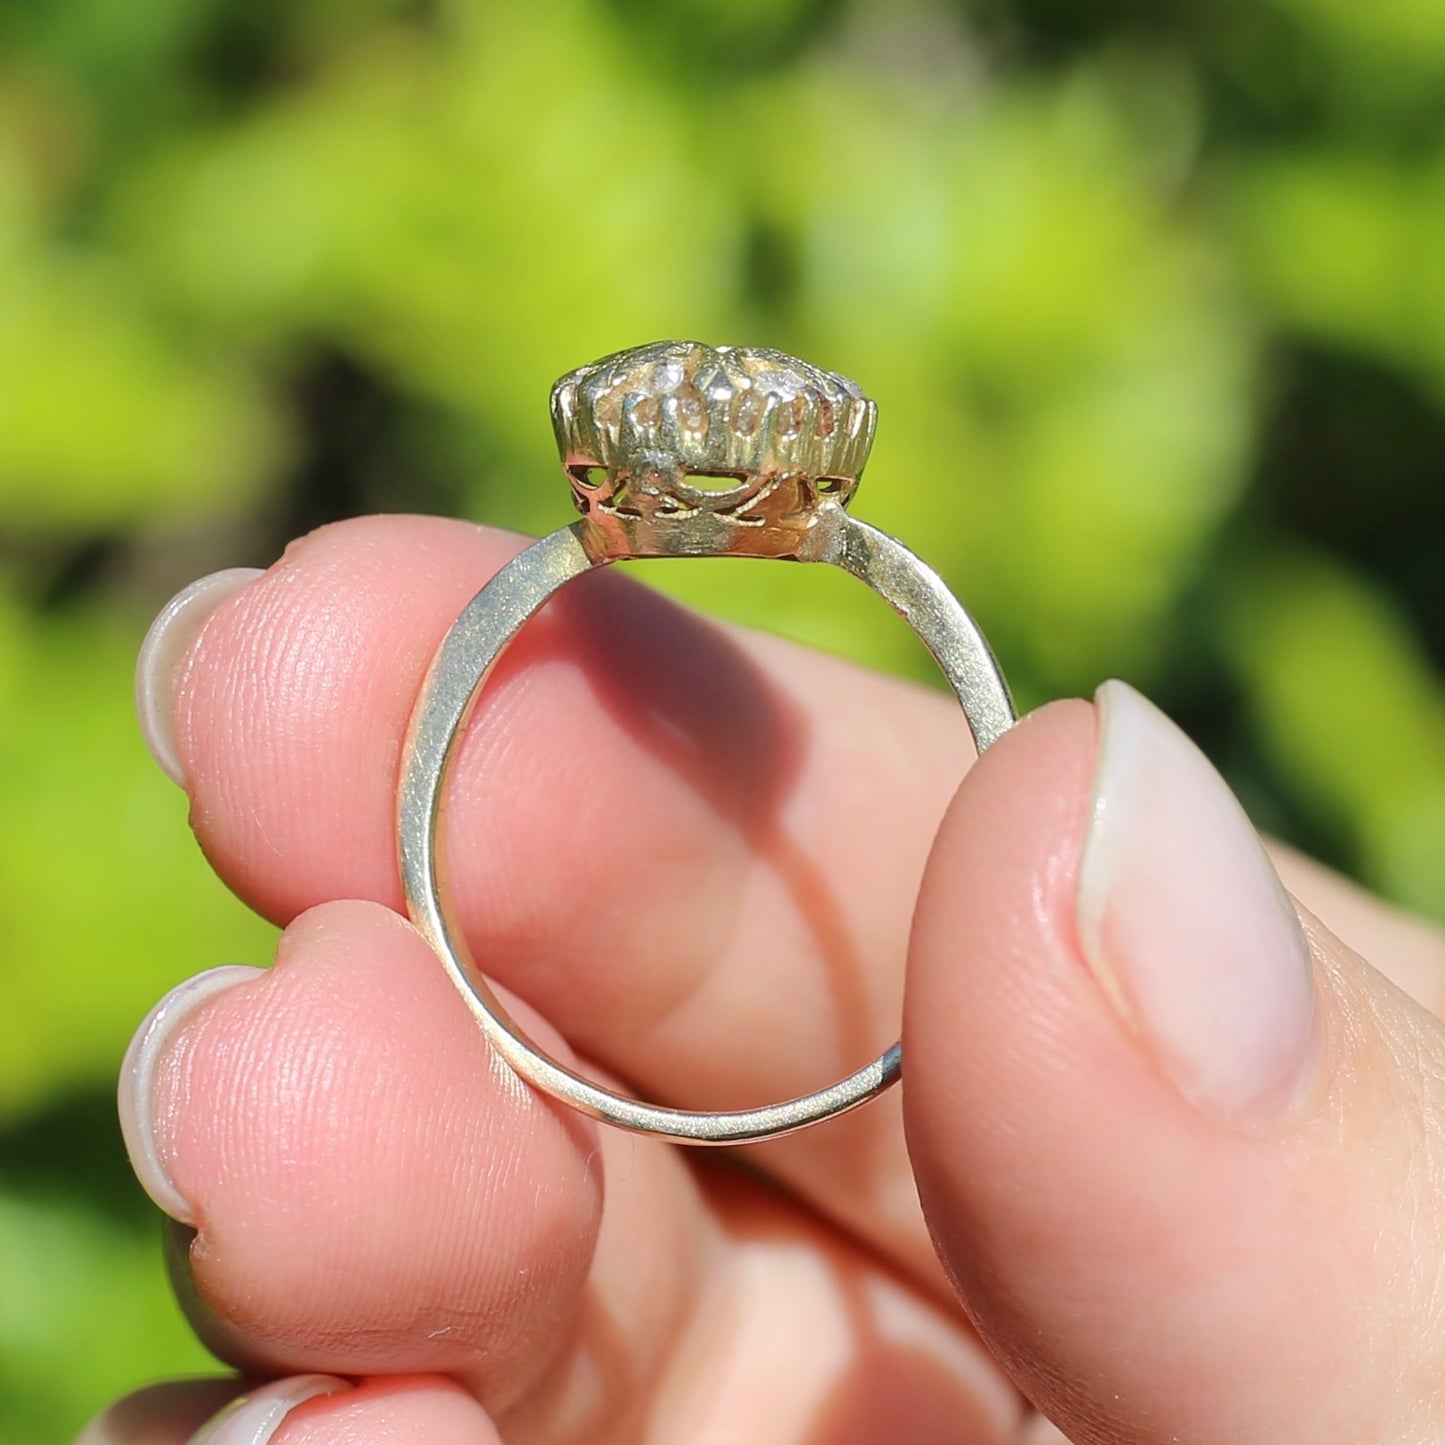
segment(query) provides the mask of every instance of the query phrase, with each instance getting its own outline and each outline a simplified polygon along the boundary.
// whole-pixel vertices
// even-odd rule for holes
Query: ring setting
[[[624,352],[575,370],[559,380],[552,390],[552,417],[563,465],[572,483],[574,502],[584,519],[583,541],[597,557],[728,555],[797,558],[807,555],[827,508],[846,506],[858,484],[875,432],[877,408],[853,381],[772,350],[666,341]]]
[[[447,777],[459,736],[493,665],[530,619],[556,591],[578,576],[621,560],[658,557],[743,556],[835,565],[859,578],[895,608],[928,647],[957,697],[979,752],[992,744],[1016,719],[1007,685],[982,633],[940,578],[898,541],[848,514],[876,430],[877,406],[849,379],[776,351],[669,340],[631,349],[569,372],[552,387],[551,411],[559,452],[580,518],[530,545],[495,575],[466,606],[442,641],[417,698],[403,752],[397,815],[398,854],[406,905],[494,1048],[516,1073],[546,1094],[605,1123],[681,1143],[730,1145],[778,1137],[861,1106],[899,1079],[902,1055],[898,1044],[836,1083],[808,1094],[752,1109],[706,1113],[646,1102],[597,1084],[543,1051],[512,1019],[473,960],[447,904],[439,835]]]

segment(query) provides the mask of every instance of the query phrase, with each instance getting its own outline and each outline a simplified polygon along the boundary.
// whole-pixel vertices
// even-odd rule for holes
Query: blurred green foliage
[[[128,716],[130,663],[147,619],[176,586],[213,566],[268,562],[293,532],[356,509],[450,510],[533,531],[566,519],[543,402],[552,378],[594,355],[660,336],[776,344],[857,376],[882,403],[882,428],[859,512],[917,545],[981,617],[1026,704],[1122,673],[1161,700],[1212,750],[1261,820],[1405,903],[1445,916],[1445,11],[1436,0],[1241,0],[1151,7],[1132,0],[436,0],[8,1],[0,13],[0,792],[0,1445],[65,1440],[110,1392],[204,1365],[166,1299],[151,1213],[128,1180],[111,1119],[111,1085],[126,1038],[154,997],[183,976],[223,959],[265,960],[272,933],[222,893],[189,843],[180,799],[147,761]],[[925,672],[911,637],[862,590],[802,568],[658,565],[651,578],[702,606],[900,670]]]

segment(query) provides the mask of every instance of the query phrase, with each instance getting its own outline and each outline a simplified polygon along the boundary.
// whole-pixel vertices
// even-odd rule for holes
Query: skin
[[[274,968],[203,1005],[161,1059],[154,1098],[160,1154],[195,1223],[173,1227],[178,1288],[202,1337],[252,1381],[325,1371],[356,1386],[298,1407],[273,1437],[281,1445],[420,1439],[538,1445],[934,1443],[1423,1443],[1445,1435],[1439,1193],[1445,1182],[1445,1032],[1439,1022],[1445,942],[1317,866],[1281,851],[1277,866],[1307,917],[1327,1063],[1302,1112],[1276,1127],[1235,1130],[1192,1110],[1120,1025],[1079,956],[1072,911],[1099,726],[1091,704],[1066,700],[1025,719],[964,777],[961,719],[948,699],[687,615],[617,575],[585,578],[522,636],[481,697],[454,772],[446,838],[458,908],[475,955],[544,1043],[644,1095],[691,1107],[740,1106],[817,1087],[880,1050],[903,1016],[905,1087],[848,1118],[730,1157],[639,1140],[558,1110],[493,1065],[462,1003],[400,911],[391,816],[400,743],[422,673],[449,621],[520,540],[453,521],[373,517],[315,532],[213,613],[184,662],[173,715],[197,839],[240,898],[286,927]],[[118,1405],[90,1437],[114,1445],[182,1445],[217,1402],[177,1384]]]

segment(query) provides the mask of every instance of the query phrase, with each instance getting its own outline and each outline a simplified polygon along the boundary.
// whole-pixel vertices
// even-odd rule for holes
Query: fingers
[[[89,1423],[76,1440],[74,1445],[185,1445],[204,1424],[239,1395],[244,1387],[237,1379],[208,1379],[184,1381],[148,1387],[123,1398]]]
[[[87,1428],[75,1445],[260,1445],[374,1445],[379,1440],[424,1441],[429,1445],[499,1445],[500,1437],[477,1402],[453,1382],[439,1378],[412,1377],[351,1382],[332,1377],[313,1375],[287,1378],[246,1389],[237,1380],[183,1382],[153,1387],[119,1402]]]
[[[572,1042],[651,1097],[695,1107],[742,1106],[788,1096],[836,1078],[892,1041],[911,914],[928,845],[968,754],[962,719],[951,702],[776,643],[712,628],[611,575],[583,579],[526,632],[484,692],[456,771],[448,826],[457,904],[482,967],[542,1010]],[[332,527],[301,542],[261,580],[202,590],[210,619],[171,611],[157,674],[180,679],[161,752],[187,780],[197,833],[224,878],[261,910],[283,922],[328,897],[367,897],[399,907],[392,814],[401,736],[422,674],[442,633],[481,582],[522,544],[517,539],[438,519],[379,518]],[[920,1278],[940,1284],[903,1152],[896,1097],[855,1115],[754,1152],[754,1159]],[[1423,991],[1434,969],[1427,962],[1412,980]]]
[[[447,1373],[478,1399],[511,1445],[596,1445],[605,1440],[738,1440],[770,1445],[857,1440],[856,1419],[920,1422],[921,1438],[1004,1445],[1018,1419],[1017,1397],[960,1320],[903,1283],[890,1269],[762,1186],[710,1167],[703,1188],[678,1151],[609,1130],[596,1134],[485,1063],[485,1042],[411,927],[376,905],[342,902],[311,911],[290,928],[274,971],[218,970],[180,988],[142,1030],[127,1062],[125,1089],[151,1091],[149,1107],[125,1106],[128,1145],[154,1196],[181,1201],[175,1272],[188,1311],[210,1346],[254,1375]],[[277,1408],[270,1394],[241,1407],[270,1422]],[[343,1401],[306,1407],[328,1430]]]
[[[1275,843],[1269,850],[1286,888],[1339,938],[1371,962],[1398,987],[1438,1016],[1445,1013],[1445,937],[1439,928],[1384,902],[1353,882],[1288,847]]]
[[[907,1125],[929,1222],[976,1325],[1023,1389],[1077,1442],[1345,1442],[1437,1438],[1439,1193],[1445,1178],[1445,1041],[1440,1024],[1316,924],[1301,932],[1241,812],[1201,756],[1141,698],[1110,684],[1101,722],[1086,704],[1058,704],[1027,721],[993,749],[961,789],[942,828],[919,903],[905,1024]]]
[[[262,1435],[239,1415],[205,1438],[207,1445],[321,1445],[374,1445],[377,1441],[424,1442],[429,1445],[501,1445],[501,1435],[478,1403],[453,1381],[423,1377],[411,1379],[377,1379],[364,1381],[344,1391],[314,1399],[284,1415],[270,1436]]]
[[[1013,1445],[1022,1413],[1019,1400],[974,1338],[952,1315],[901,1282],[896,1272],[798,1210],[778,1192],[727,1168],[704,1162],[702,1171],[727,1243],[664,1379],[643,1405],[648,1427],[582,1438],[692,1445],[859,1445],[879,1441],[935,1442],[939,1445]]]
[[[697,1107],[742,1107],[826,1084],[885,1048],[896,1032],[908,923],[930,837],[968,752],[963,718],[938,700],[781,645],[724,634],[612,575],[584,578],[529,628],[483,694],[455,771],[447,835],[457,905],[480,964],[552,1019],[571,1042],[652,1096]],[[443,632],[483,580],[520,545],[514,538],[428,518],[361,520],[315,534],[213,613],[181,668],[174,737],[198,835],[222,876],[252,904],[281,922],[330,897],[367,897],[399,908],[393,828],[399,744],[423,673]],[[776,1168],[922,1270],[935,1270],[909,1184],[895,1113],[884,1108],[773,1151]]]
[[[276,968],[247,976],[228,969],[193,982],[162,1006],[128,1058],[122,1092],[150,1100],[141,1108],[122,1102],[132,1159],[156,1200],[189,1227],[190,1303],[203,1337],[228,1359],[258,1371],[340,1373],[443,1371],[474,1377],[482,1399],[514,1399],[547,1364],[571,1329],[599,1227],[602,1184],[592,1128],[541,1103],[498,1068],[487,1069],[475,1027],[410,926],[374,904],[335,904],[309,914],[284,935]]]

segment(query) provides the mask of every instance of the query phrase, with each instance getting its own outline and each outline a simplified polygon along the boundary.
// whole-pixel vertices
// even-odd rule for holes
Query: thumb
[[[1445,1029],[1319,925],[1299,920],[1236,800],[1197,749],[1139,694],[1116,682],[1100,690],[1097,710],[1077,701],[1052,705],[1024,722],[987,754],[959,790],[934,847],[916,918],[905,1015],[905,1116],[920,1192],[938,1248],[979,1331],[1026,1394],[1078,1445],[1409,1442],[1444,1438],[1440,1198],[1445,1187]]]

